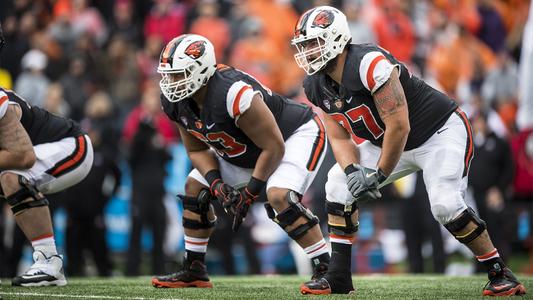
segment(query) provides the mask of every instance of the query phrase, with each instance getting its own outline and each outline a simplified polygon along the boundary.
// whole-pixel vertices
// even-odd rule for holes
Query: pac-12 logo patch
[[[326,28],[332,24],[334,19],[334,15],[332,11],[328,10],[321,10],[315,17],[312,24],[312,27],[315,27]]]
[[[190,57],[194,59],[196,59],[200,57],[204,54],[205,50],[205,46],[206,42],[204,41],[197,41],[192,43],[185,49],[184,53]]]

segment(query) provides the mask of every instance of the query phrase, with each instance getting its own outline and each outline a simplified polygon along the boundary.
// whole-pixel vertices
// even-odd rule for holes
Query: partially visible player
[[[93,157],[92,146],[88,136],[83,134],[80,128],[74,121],[56,116],[38,107],[32,107],[13,92],[0,87],[0,171],[1,196],[10,206],[16,221],[32,245],[34,264],[21,276],[13,278],[12,286],[46,286],[53,285],[62,286],[67,284],[63,271],[63,261],[56,248],[48,203],[45,195],[58,192],[81,181],[88,173],[92,165]],[[0,26],[0,48],[4,44]]]
[[[314,278],[321,277],[327,269],[329,254],[316,217],[300,203],[301,197],[312,182],[325,154],[326,140],[323,124],[310,108],[287,99],[271,91],[246,73],[225,65],[216,65],[214,50],[210,41],[200,35],[186,34],[175,38],[162,50],[158,72],[163,75],[160,84],[163,95],[161,99],[164,110],[168,117],[177,123],[184,144],[195,169],[188,176],[185,188],[186,195],[182,197],[184,208],[183,221],[186,251],[183,270],[170,275],[152,278],[152,284],[156,287],[212,287],[204,262],[209,238],[212,233],[216,218],[210,200],[214,197],[220,201],[226,210],[235,214],[233,227],[235,231],[246,215],[249,207],[257,198],[260,192],[265,188],[268,202],[265,206],[268,216],[286,231],[288,235],[304,249],[314,266]]]
[[[471,127],[466,116],[452,100],[409,73],[406,67],[385,50],[370,44],[350,44],[351,37],[345,15],[333,7],[324,6],[311,9],[301,16],[296,26],[292,44],[299,50],[295,57],[297,63],[308,75],[303,83],[307,97],[329,115],[325,120],[328,135],[337,163],[329,172],[326,186],[328,219],[332,249],[332,260],[327,274],[322,278],[311,281],[301,286],[301,292],[313,294],[348,293],[353,291],[350,269],[351,246],[357,229],[357,201],[381,198],[380,187],[410,173],[422,170],[433,215],[437,221],[445,226],[457,240],[465,244],[488,269],[489,283],[483,288],[483,295],[525,295],[525,289],[500,257],[489,237],[485,223],[465,204],[464,196],[467,185],[468,170],[473,154],[473,144]],[[357,147],[351,139],[352,133],[367,140]]]

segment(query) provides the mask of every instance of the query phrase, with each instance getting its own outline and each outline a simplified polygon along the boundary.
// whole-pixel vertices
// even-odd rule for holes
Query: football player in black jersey
[[[380,187],[410,173],[422,170],[434,218],[449,230],[456,239],[468,246],[475,256],[487,266],[489,282],[483,290],[483,295],[522,295],[526,290],[505,264],[490,240],[485,223],[465,204],[464,195],[467,185],[468,168],[473,155],[472,133],[468,119],[452,100],[409,73],[408,69],[385,50],[370,44],[350,44],[351,37],[345,15],[333,7],[323,6],[314,8],[304,13],[298,21],[292,43],[297,49],[296,62],[308,74],[304,82],[304,89],[309,100],[326,112],[330,116],[325,118],[327,132],[337,163],[329,172],[326,186],[328,219],[332,252],[332,258],[329,270],[323,278],[311,281],[301,286],[301,292],[313,294],[350,293],[353,289],[350,271],[350,257],[352,241],[357,230],[357,201],[380,198]],[[357,147],[352,140],[352,133],[367,140]]]
[[[56,248],[48,203],[45,195],[58,192],[81,181],[89,172],[93,161],[92,146],[88,137],[83,134],[78,124],[70,120],[56,116],[38,107],[32,107],[13,92],[0,87],[0,172],[1,198],[6,200],[10,206],[16,221],[32,245],[34,264],[23,274],[14,278],[11,284],[15,286],[62,286],[67,284],[63,271],[63,261]],[[0,39],[0,48],[5,43]]]
[[[269,90],[251,76],[241,71],[225,65],[216,65],[214,49],[210,41],[200,35],[186,34],[174,39],[163,49],[158,70],[162,75],[160,86],[163,94],[161,98],[163,109],[170,119],[177,123],[184,144],[195,169],[188,176],[184,196],[180,196],[184,206],[183,222],[186,252],[183,269],[176,273],[152,278],[153,287],[212,287],[204,263],[207,246],[216,219],[210,201],[217,198],[227,211],[234,214],[233,228],[235,232],[246,215],[250,206],[258,197],[260,192],[265,189],[268,202],[265,206],[268,216],[279,225],[305,250],[314,267],[313,279],[320,277],[327,269],[329,254],[316,217],[300,203],[301,197],[309,186],[322,162],[327,144],[323,124],[310,108],[287,99]]]

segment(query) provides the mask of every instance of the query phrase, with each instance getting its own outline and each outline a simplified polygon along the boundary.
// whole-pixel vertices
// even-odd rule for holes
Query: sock
[[[330,258],[329,252],[326,241],[322,238],[320,241],[314,244],[303,249],[312,263],[314,269],[315,268],[321,263],[324,263],[329,264]]]
[[[203,263],[205,259],[205,256],[207,249],[209,238],[200,238],[190,237],[185,234],[184,240],[185,238],[185,248],[186,250],[185,259],[190,262],[197,260]]]
[[[32,248],[33,246],[34,251],[40,251],[44,253],[47,257],[58,254],[57,251],[55,243],[54,235],[51,232],[50,234],[46,234],[38,237],[31,240]]]
[[[332,251],[331,257],[331,261],[329,267],[328,274],[334,274],[339,273],[344,275],[351,274],[351,253],[352,245],[354,238],[330,234],[330,239]]]
[[[482,263],[486,266],[488,270],[495,269],[503,269],[505,266],[505,264],[501,258],[496,248],[491,251],[483,255],[477,256],[476,257],[477,260]],[[495,266],[498,264],[500,266]]]

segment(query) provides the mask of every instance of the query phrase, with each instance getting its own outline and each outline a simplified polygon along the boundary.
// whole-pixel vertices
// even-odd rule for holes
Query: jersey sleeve
[[[226,105],[227,111],[230,117],[234,119],[238,119],[240,115],[246,111],[251,105],[253,97],[257,94],[262,95],[260,91],[255,91],[251,85],[246,83],[243,81],[235,81],[230,87],[226,95]]]
[[[3,91],[0,91],[0,119],[4,117],[7,111],[9,104],[9,98],[7,94]]]
[[[363,84],[367,90],[369,90],[372,94],[376,91],[389,79],[393,69],[394,69],[394,65],[386,58],[384,54],[378,51],[372,51],[365,54],[362,59],[359,68],[359,73],[360,79]]]

